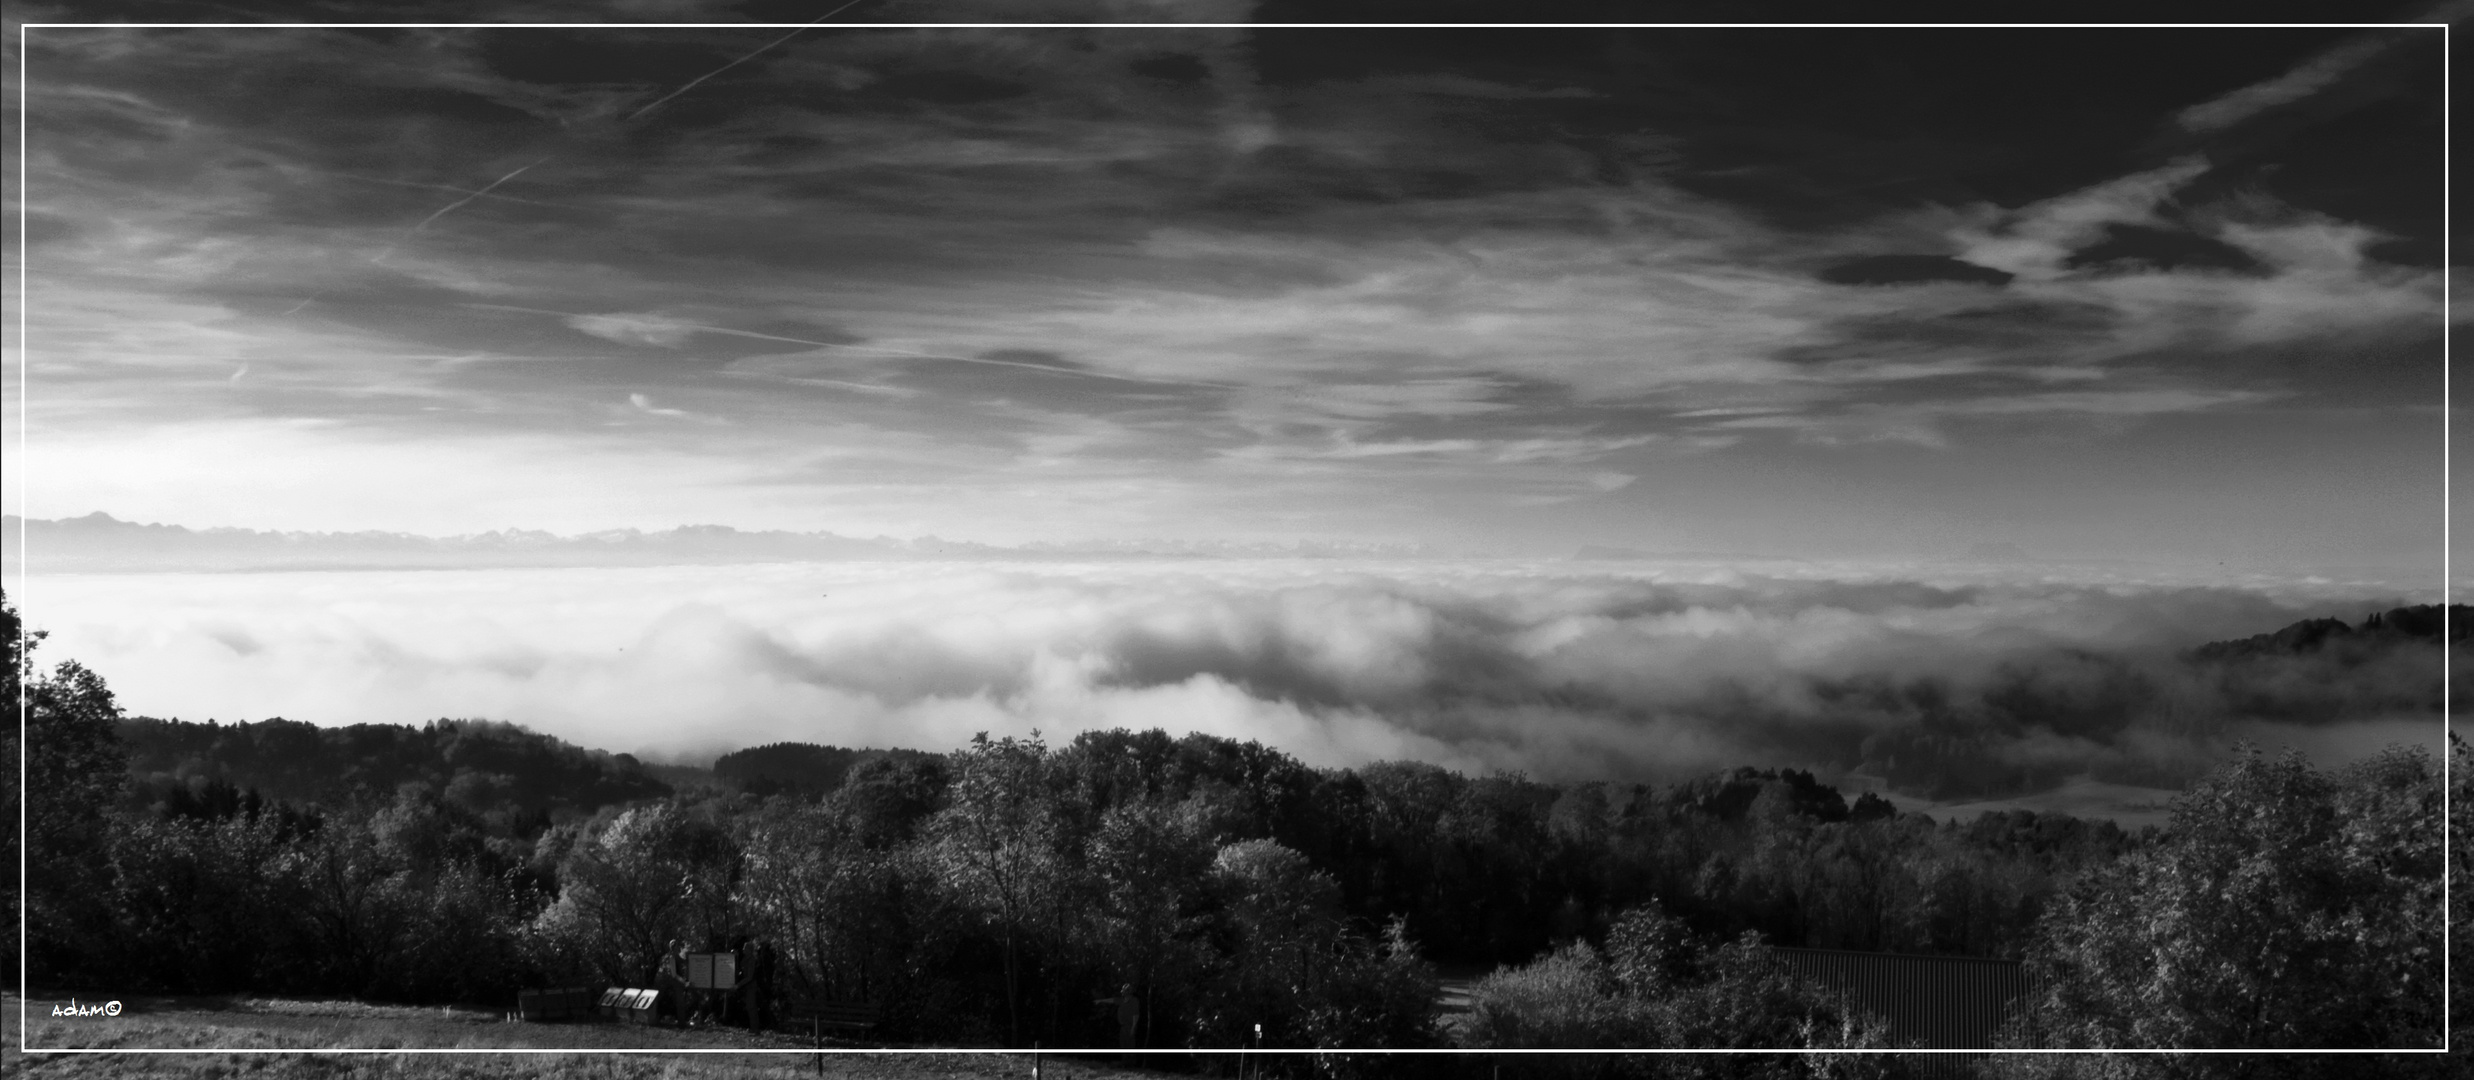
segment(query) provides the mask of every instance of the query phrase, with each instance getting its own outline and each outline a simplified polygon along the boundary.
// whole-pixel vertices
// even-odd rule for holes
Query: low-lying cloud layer
[[[2207,664],[2185,656],[2196,645],[2272,631],[2305,617],[2360,618],[2402,601],[2362,587],[2214,585],[1808,568],[1771,577],[1674,563],[1617,569],[1544,562],[1228,562],[1136,564],[823,564],[734,567],[51,577],[34,579],[20,606],[33,625],[51,630],[46,659],[77,658],[105,673],[133,712],[190,718],[409,723],[446,715],[509,719],[592,746],[691,758],[775,740],[946,749],[981,731],[1067,738],[1089,728],[1158,727],[1264,741],[1322,766],[1402,757],[1545,777],[1662,780],[1735,764],[1790,765],[1883,778],[1896,790],[1933,799],[2014,793],[2081,779],[2169,787],[2245,736],[2335,758],[2438,735],[2438,648],[2422,642]]]

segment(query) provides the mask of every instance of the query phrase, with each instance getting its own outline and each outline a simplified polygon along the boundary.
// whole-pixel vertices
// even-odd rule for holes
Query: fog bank
[[[1756,575],[1712,564],[1269,560],[1168,563],[862,563],[593,569],[45,576],[15,598],[31,625],[51,631],[42,660],[77,659],[103,672],[132,712],[165,717],[409,723],[450,715],[510,720],[593,747],[690,760],[773,740],[947,750],[980,731],[1066,739],[1085,729],[1152,726],[1263,741],[1321,766],[1406,757],[1471,770],[1516,769],[1540,778],[1661,781],[1734,764],[1802,767],[1926,798],[1994,797],[2073,781],[2172,787],[2243,737],[2336,761],[2438,726],[2438,647],[2424,643],[2203,664],[2184,655],[2201,643],[2266,633],[2308,616],[2354,620],[2410,599],[2360,583],[2184,582],[2017,568],[1977,571],[1811,566]]]

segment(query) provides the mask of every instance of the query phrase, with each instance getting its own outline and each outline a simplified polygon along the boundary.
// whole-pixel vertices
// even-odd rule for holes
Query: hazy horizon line
[[[1780,776],[1799,771],[1852,804],[1867,794],[1890,802],[1901,814],[1953,814],[1951,820],[2014,809],[2061,813],[2087,820],[2113,820],[2132,829],[2162,817],[2181,788],[2110,782],[2087,774],[2073,775],[2048,785],[2001,794],[1938,799],[1900,790],[1862,766],[1837,767],[1798,761],[1744,761],[1674,776],[1645,775],[1631,780],[1538,776],[1514,766],[1440,763],[1409,755],[1325,766],[1306,761],[1274,741],[1243,740],[1287,756],[1318,773],[1352,772],[1385,765],[1432,767],[1475,781],[1509,779],[1561,789],[1598,785],[1668,791],[1715,779],[1731,779],[1744,769]],[[475,724],[505,727],[589,753],[626,758],[679,794],[678,785],[659,774],[663,770],[693,770],[718,781],[726,779],[717,769],[720,759],[736,753],[786,745],[845,750],[860,754],[918,753],[941,757],[964,751],[964,745],[943,749],[895,744],[849,744],[813,739],[775,739],[722,749],[643,746],[630,750],[589,744],[531,723],[485,716],[443,716],[423,721],[360,721],[333,723],[276,716],[231,721],[131,714],[124,721],[230,727],[278,722],[303,724],[323,729],[375,726],[420,729],[436,723]],[[1131,732],[1162,731],[1180,740],[1192,736],[1230,738],[1206,732],[1180,732],[1158,725],[1111,729]],[[1072,745],[1073,737],[1052,742],[1034,730],[1052,754]],[[2239,739],[2231,749],[2258,744]],[[1100,729],[1085,729],[1071,733],[1077,737]]]
[[[2014,542],[1983,542],[1896,554],[1836,555],[1757,550],[1659,549],[1602,538],[1579,538],[1558,550],[1514,550],[1440,544],[1422,539],[1373,539],[1303,535],[1239,538],[1124,536],[1000,543],[931,533],[862,535],[825,529],[753,529],[720,522],[689,522],[662,528],[631,526],[564,532],[510,525],[484,531],[443,534],[381,529],[282,529],[137,521],[99,510],[72,517],[46,518],[0,513],[0,561],[7,572],[23,574],[27,530],[79,530],[91,541],[99,530],[140,549],[71,555],[62,572],[175,572],[206,567],[149,565],[149,558],[241,559],[272,552],[167,550],[171,545],[281,543],[292,562],[222,567],[227,570],[365,570],[550,568],[568,563],[534,561],[510,565],[365,561],[381,551],[297,549],[299,544],[404,544],[426,549],[398,553],[437,556],[558,555],[562,548],[577,554],[707,556],[732,561],[1121,558],[1138,559],[1282,558],[1555,561],[1587,564],[1744,562],[1889,569],[1926,566],[2029,570],[2045,567],[2168,571],[2217,568],[2240,574],[2395,575],[2438,569],[2393,563],[2292,563],[2257,560],[2049,554]],[[701,541],[711,545],[737,545],[740,550],[677,550]],[[821,545],[813,550],[753,550],[766,546]],[[648,551],[641,545],[666,545],[674,550]]]

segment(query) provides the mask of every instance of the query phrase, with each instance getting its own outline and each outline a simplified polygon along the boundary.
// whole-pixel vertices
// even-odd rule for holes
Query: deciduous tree
[[[1055,809],[1047,783],[1048,752],[1035,731],[1029,739],[1004,738],[992,741],[982,732],[955,759],[948,806],[930,823],[939,851],[939,866],[953,889],[981,909],[1001,937],[1010,1039],[1022,1043],[1022,994],[1024,941],[1056,875]]]
[[[122,711],[102,676],[73,661],[64,661],[45,676],[33,679],[31,652],[41,633],[26,633],[13,610],[5,616],[9,670],[23,697],[22,753],[24,766],[26,902],[30,967],[39,981],[81,983],[107,974],[94,968],[99,951],[111,943],[111,930],[100,902],[109,884],[106,816],[126,783],[126,765],[114,729]]]
[[[2439,1045],[2440,860],[2437,771],[2426,752],[2399,748],[2340,774],[2319,771],[2292,752],[2274,758],[2251,749],[2177,799],[2165,840],[2086,879],[2046,918],[2032,960],[2044,978],[2029,1038],[2054,1046],[2232,1048],[2407,1048]]]

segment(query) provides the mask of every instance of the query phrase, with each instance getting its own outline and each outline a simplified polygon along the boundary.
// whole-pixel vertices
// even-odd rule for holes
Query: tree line
[[[1952,823],[1843,795],[1801,771],[1741,769],[1667,787],[1475,777],[1412,762],[1316,770],[1261,744],[1155,730],[1086,732],[1063,744],[985,736],[953,754],[826,754],[835,783],[718,786],[632,795],[627,764],[577,776],[628,797],[548,813],[534,793],[415,780],[304,804],[225,780],[133,767],[118,708],[101,677],[69,661],[19,687],[27,696],[29,965],[36,986],[340,995],[504,1006],[518,986],[584,981],[650,986],[668,941],[711,949],[750,935],[773,945],[789,997],[879,1004],[888,1040],[995,1045],[1117,1045],[1117,1014],[1094,1003],[1132,993],[1140,1003],[1137,1041],[1155,1047],[1687,1048],[1726,1045],[1820,1049],[1887,1045],[1878,1025],[1763,961],[1762,944],[2025,959],[2047,976],[2015,1039],[2073,1046],[2428,1046],[2439,1040],[2439,772],[2427,753],[2401,749],[2334,773],[2285,757],[2244,754],[2178,801],[2171,826],[2137,832],[2058,814],[1994,813]],[[1896,1071],[1896,1058],[1706,1058],[1722,1074]],[[1557,1058],[1573,1074],[1666,1075],[1690,1058]],[[1442,971],[1480,972],[1467,1018],[1444,1024],[1434,1007]],[[505,731],[443,724],[388,737],[396,743],[485,747]],[[35,642],[7,612],[12,679]],[[1383,1059],[1325,1058],[1327,1070],[1378,1069]],[[2008,1059],[2068,1070],[2102,1059]]]

